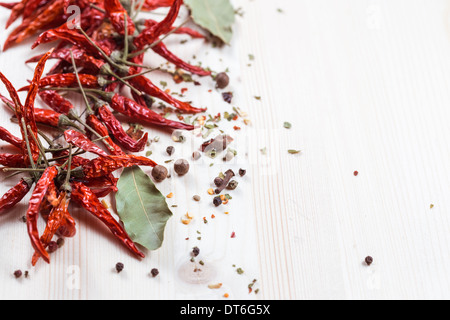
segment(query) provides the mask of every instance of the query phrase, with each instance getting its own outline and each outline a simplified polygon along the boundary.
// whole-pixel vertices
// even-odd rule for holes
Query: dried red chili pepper
[[[184,113],[188,113],[193,114],[200,113],[206,111],[206,109],[201,109],[193,107],[188,103],[180,101],[174,98],[170,95],[159,88],[151,82],[151,80],[143,76],[137,76],[127,80],[131,85],[137,89],[151,96],[162,100],[166,102]],[[130,67],[130,75],[137,74],[136,69]]]
[[[58,174],[58,169],[54,166],[47,168],[42,175],[37,184],[35,188],[29,201],[29,207],[27,213],[27,227],[29,236],[33,247],[38,254],[48,263],[50,262],[49,256],[45,249],[40,241],[39,236],[37,225],[37,221],[40,207],[43,200],[47,192],[49,184],[51,184]]]
[[[20,154],[0,154],[0,165],[7,167],[14,168],[23,168],[27,167],[25,160],[25,156]]]
[[[205,35],[204,35],[197,31],[187,27],[171,27],[170,32],[174,32],[176,34],[185,34],[190,36],[193,38],[202,39],[206,39]],[[148,19],[144,21],[145,28],[151,28],[155,26],[158,22],[154,20],[150,19]]]
[[[118,179],[116,178],[111,174],[105,176],[97,178],[93,178],[82,181],[85,185],[91,189],[96,195],[99,198],[105,197],[112,192],[117,192],[117,183]]]
[[[22,149],[23,143],[23,141],[10,133],[8,130],[0,126],[0,140],[2,140],[9,143],[14,146],[20,149]]]
[[[145,0],[145,2],[142,8],[142,10],[147,11],[152,11],[159,8],[164,7],[169,7],[173,5],[174,0]]]
[[[0,5],[0,6],[5,8],[8,9],[12,10],[15,6],[19,4],[21,2],[5,3],[1,2]]]
[[[196,74],[200,76],[210,76],[212,71],[208,71],[200,67],[196,66],[194,66],[185,62],[175,55],[170,51],[169,52],[168,48],[161,42],[152,48],[153,51],[161,56],[178,67],[194,74]]]
[[[15,5],[11,8],[10,8],[12,11],[8,20],[6,24],[6,29],[20,17],[24,11],[27,0],[22,0],[21,2],[15,3]],[[5,7],[6,3],[5,5],[1,5]]]
[[[18,203],[27,195],[31,188],[32,184],[32,179],[22,179],[17,185],[12,188],[6,193],[3,196],[0,200],[0,215],[6,212],[12,208]]]
[[[167,119],[150,109],[142,106],[138,104],[134,101],[118,94],[115,94],[111,100],[111,106],[114,110],[123,114],[137,121],[173,129],[192,130],[195,128],[192,125]]]
[[[78,84],[76,76],[74,73],[68,73],[64,74],[56,74],[45,77],[40,80],[39,87],[44,88],[48,86],[55,87],[78,87]],[[84,74],[79,74],[80,79],[81,83],[84,88],[95,88],[99,86],[99,81],[98,77],[92,75]],[[25,91],[29,90],[30,86],[26,86],[18,90],[21,91]]]
[[[37,108],[35,108],[35,118],[36,122],[57,128],[64,128],[68,126],[74,126],[75,124],[65,115],[52,110],[43,109]]]
[[[44,91],[40,91],[39,94],[40,98],[51,108],[55,111],[61,114],[68,115],[74,108],[73,104],[62,96],[56,91],[50,90],[46,90]]]
[[[25,6],[24,11],[22,16],[25,19],[29,17],[36,11],[38,7],[45,5],[52,0],[27,0]]]
[[[134,39],[134,43],[138,50],[142,49],[147,45],[154,43],[160,36],[169,32],[178,15],[181,5],[184,2],[181,0],[175,0],[172,5],[166,17],[160,22],[155,25],[150,26],[146,28]]]
[[[64,237],[66,237],[70,238],[75,236],[76,234],[76,223],[72,216],[70,215],[69,211],[66,211],[65,214],[64,218],[60,227],[58,230],[58,234]]]
[[[110,20],[116,32],[121,35],[125,35],[125,15],[126,17],[128,35],[134,35],[136,28],[131,18],[129,17],[127,12],[122,5],[119,0],[104,0],[104,7],[108,17]]]
[[[70,200],[67,196],[66,192],[61,192],[56,201],[56,204],[49,214],[46,227],[41,237],[40,236],[40,241],[43,247],[47,248],[49,244],[53,237],[61,226],[62,226],[66,211],[68,211],[68,207]],[[32,265],[35,266],[41,255],[35,252],[32,258]]]
[[[106,158],[97,158],[90,161],[82,166],[83,168],[84,175],[86,179],[97,178],[105,176],[117,170],[122,168],[131,167],[136,165],[141,166],[148,166],[155,167],[157,164],[152,160],[145,157],[132,155],[125,155],[121,156],[109,156]]]
[[[105,145],[110,152],[114,155],[123,155],[124,153],[120,147],[109,137],[109,133],[107,127],[105,127],[95,115],[92,114],[87,117],[87,124],[92,128],[99,134],[104,137],[108,137],[103,140],[103,142],[106,142]]]
[[[148,140],[148,132],[138,141],[136,141],[129,136],[124,130],[121,124],[117,119],[112,113],[107,106],[104,105],[97,109],[98,114],[101,119],[105,124],[109,131],[114,137],[122,146],[122,147],[131,152],[139,152],[143,150]]]
[[[110,212],[106,209],[92,191],[86,186],[79,182],[72,182],[72,193],[71,195],[73,200],[80,205],[85,209],[90,212],[107,226],[113,234],[115,236],[133,253],[139,257],[144,258],[145,256],[136,246],[124,229],[113,217]]]
[[[82,149],[82,150],[96,154],[102,157],[108,157],[108,154],[95,144],[87,137],[83,134],[77,131],[69,129],[64,132],[64,135],[67,142],[72,144]]]

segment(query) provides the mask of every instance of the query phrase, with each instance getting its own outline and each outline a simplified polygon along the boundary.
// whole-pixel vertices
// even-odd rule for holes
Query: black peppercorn
[[[192,255],[193,257],[197,257],[199,255],[200,251],[201,250],[197,247],[194,247],[192,251]]]
[[[22,275],[22,271],[21,270],[17,270],[14,272],[14,276],[17,278],[20,278]]]
[[[50,253],[51,253],[55,252],[58,248],[58,246],[56,242],[55,241],[51,241],[48,245],[47,251]]]
[[[168,174],[168,170],[164,166],[158,165],[154,167],[152,171],[152,176],[156,182],[161,182],[167,178]]]
[[[373,262],[373,258],[370,256],[369,256],[365,258],[365,262],[369,267]]]
[[[183,159],[180,159],[176,161],[174,165],[174,169],[177,174],[181,176],[187,174],[189,171],[190,166],[188,161]]]
[[[117,272],[118,273],[122,272],[124,268],[124,264],[119,262],[120,263],[117,263],[115,267]]]
[[[246,175],[246,170],[242,169],[239,170],[239,175],[242,177]]]
[[[155,268],[154,267],[151,271],[151,273],[152,277],[156,277],[159,273],[159,270]]]
[[[166,151],[169,156],[170,156],[175,152],[175,148],[172,146],[168,146],[170,147],[167,147]]]
[[[213,204],[217,207],[221,205],[222,203],[221,197],[219,196],[215,197],[213,200]]]
[[[228,75],[224,72],[222,72],[216,75],[216,87],[220,89],[222,89],[226,88],[229,84],[230,80]]]

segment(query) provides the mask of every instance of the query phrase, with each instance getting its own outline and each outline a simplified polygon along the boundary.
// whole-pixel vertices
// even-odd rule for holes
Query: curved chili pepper
[[[61,192],[56,202],[56,204],[49,214],[46,227],[40,239],[41,245],[42,243],[43,248],[47,248],[49,244],[53,237],[61,226],[62,226],[66,211],[68,211],[68,207],[70,200],[65,192]],[[32,258],[32,265],[35,266],[40,257],[39,253],[35,252]]]
[[[51,108],[55,111],[61,114],[68,115],[74,108],[73,104],[62,96],[56,91],[50,90],[46,90],[44,91],[40,91],[39,94],[40,98]]]
[[[22,149],[23,143],[23,141],[10,133],[8,130],[0,126],[0,139],[11,144],[12,145],[20,149]]]
[[[110,156],[107,158],[97,158],[90,161],[86,164],[82,166],[84,174],[86,179],[97,178],[108,175],[113,172],[119,169],[134,166],[134,165],[155,167],[157,164],[153,161],[145,157],[130,155],[125,155],[121,156]]]
[[[117,192],[117,183],[118,179],[117,179],[111,174],[102,177],[89,179],[83,182],[86,186],[90,188],[96,195],[99,198],[105,197],[112,192]]]
[[[181,5],[183,1],[181,0],[175,0],[172,5],[166,17],[160,22],[143,30],[139,36],[135,37],[134,42],[135,46],[140,50],[144,48],[146,45],[154,43],[160,36],[164,34],[169,32],[178,15]]]
[[[125,35],[125,14],[127,18],[127,25],[128,35],[133,35],[136,29],[134,24],[131,18],[129,17],[127,12],[122,5],[119,0],[104,0],[104,7],[106,11],[108,18],[110,19],[113,26],[117,33],[121,35]]]
[[[76,223],[72,216],[70,215],[69,211],[66,211],[65,214],[62,224],[58,230],[58,234],[64,237],[70,238],[75,236],[76,234]]]
[[[151,80],[143,76],[137,76],[127,80],[131,85],[137,89],[151,96],[162,100],[166,102],[184,113],[188,113],[193,114],[200,113],[206,111],[206,109],[201,109],[193,107],[188,103],[177,100],[167,93],[159,88],[151,82]],[[137,74],[133,72],[135,71],[130,71],[131,74]],[[131,70],[135,68],[130,68]]]
[[[190,36],[193,38],[202,39],[206,39],[205,35],[204,35],[197,31],[187,27],[175,27],[171,26],[170,32],[174,32],[176,34],[185,34]],[[148,19],[144,21],[145,28],[151,28],[155,26],[158,22],[154,20],[150,19]]]
[[[35,12],[38,7],[45,5],[52,0],[43,0],[45,1],[39,0],[27,0],[25,6],[24,11],[22,16],[25,19],[29,17]]]
[[[152,11],[159,8],[164,7],[169,7],[173,5],[174,0],[145,0],[142,10],[147,11]]]
[[[152,48],[153,51],[161,56],[178,67],[194,74],[196,74],[200,76],[210,76],[212,71],[208,71],[200,67],[191,65],[191,64],[185,62],[168,50],[167,46],[161,42]]]
[[[64,132],[64,135],[67,142],[72,144],[82,149],[82,150],[96,154],[102,157],[108,157],[108,154],[107,154],[99,147],[91,141],[83,134],[77,131],[69,129]]]
[[[0,215],[6,212],[12,208],[18,203],[27,195],[31,188],[32,181],[28,181],[23,178],[17,185],[12,188],[6,193],[3,196],[0,200]]]
[[[97,111],[99,116],[106,126],[109,131],[114,137],[122,146],[122,147],[131,152],[138,152],[142,151],[147,143],[148,139],[148,132],[138,141],[136,141],[129,136],[125,131],[122,126],[120,122],[112,113],[106,106],[101,106]]]
[[[138,104],[134,101],[115,93],[111,101],[111,106],[114,110],[123,114],[137,121],[143,122],[159,126],[166,127],[173,129],[192,130],[195,128],[192,125],[167,119],[150,109],[142,106]]]
[[[78,84],[76,76],[74,73],[68,73],[64,74],[56,74],[45,77],[40,80],[39,87],[44,89],[46,86],[57,87],[78,87]],[[99,86],[98,77],[92,75],[84,74],[79,74],[80,79],[81,83],[84,88],[95,88]],[[25,91],[29,90],[30,86],[26,86],[18,90],[21,91]]]
[[[87,117],[87,124],[103,137],[108,137],[103,140],[103,142],[106,142],[105,145],[108,150],[114,155],[123,155],[124,153],[120,147],[109,137],[109,133],[107,127],[105,127],[95,115],[92,114]]]
[[[55,179],[58,174],[58,168],[53,166],[46,169],[37,183],[35,188],[29,201],[29,207],[27,213],[27,227],[29,236],[33,247],[38,254],[48,263],[50,262],[49,256],[45,249],[40,242],[38,230],[37,226],[37,222],[40,206],[47,192],[48,187],[51,182]]]
[[[85,209],[90,212],[107,226],[116,238],[117,238],[134,254],[139,257],[144,258],[145,256],[136,246],[124,229],[113,217],[110,212],[106,209],[92,191],[86,186],[79,182],[73,182],[72,185],[73,190],[71,195],[73,200],[80,205]]]
[[[46,125],[57,128],[64,128],[70,126],[74,126],[74,123],[65,115],[52,110],[43,109],[35,108],[35,119],[37,123],[45,124]]]
[[[5,8],[8,9],[12,10],[15,6],[19,4],[21,2],[5,3],[1,2],[0,5],[0,6]]]

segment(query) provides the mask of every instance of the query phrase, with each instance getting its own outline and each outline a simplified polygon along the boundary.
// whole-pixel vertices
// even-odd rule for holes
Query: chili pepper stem
[[[126,61],[128,60],[129,47],[128,36],[128,18],[126,13],[124,13],[124,45],[123,60]]]
[[[63,189],[69,192],[71,191],[70,182],[69,184],[71,174],[72,156],[72,145],[69,145],[69,155],[68,164],[68,168],[66,176],[65,181],[62,187]]]
[[[102,13],[106,14],[106,11],[103,9],[94,4],[91,3],[90,6],[91,7]]]
[[[40,141],[34,135],[30,126],[28,124],[27,129],[31,136],[33,140],[34,140],[38,147],[40,153],[47,167],[49,166],[49,164],[47,158],[46,158],[44,149]]]
[[[24,118],[21,119],[21,123],[24,133],[24,137],[27,149],[29,160],[31,165],[33,169],[36,169],[36,165],[35,165],[31,150],[31,149],[28,136],[26,124]],[[37,178],[36,176],[35,178]]]

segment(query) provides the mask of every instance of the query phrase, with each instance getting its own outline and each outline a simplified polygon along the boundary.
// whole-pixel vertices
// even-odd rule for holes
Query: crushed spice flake
[[[169,193],[166,197],[170,199],[171,197],[172,199],[174,195],[172,194],[174,193]]]
[[[218,283],[216,284],[212,284],[208,285],[208,288],[211,289],[219,289],[221,288],[223,284],[222,283]]]

